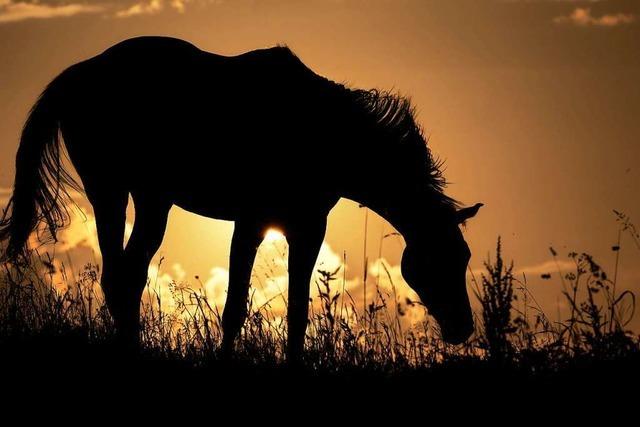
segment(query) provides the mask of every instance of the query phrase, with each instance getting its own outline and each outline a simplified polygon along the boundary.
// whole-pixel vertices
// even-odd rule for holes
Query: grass
[[[303,378],[313,377],[317,381],[351,378],[369,381],[417,381],[428,378],[431,384],[448,384],[454,379],[491,382],[506,378],[516,382],[564,378],[570,382],[600,379],[610,381],[635,376],[640,358],[640,338],[626,328],[634,313],[636,297],[629,291],[617,289],[617,262],[612,277],[588,254],[568,254],[575,267],[571,272],[558,271],[559,287],[570,308],[570,316],[553,322],[541,309],[526,282],[515,277],[513,263],[505,263],[502,245],[498,239],[495,258],[486,260],[484,272],[470,282],[481,309],[476,314],[476,332],[465,345],[451,346],[441,340],[436,326],[429,320],[408,329],[400,320],[405,311],[395,295],[377,291],[377,297],[363,311],[357,309],[353,297],[345,291],[342,270],[320,271],[316,283],[318,299],[310,313]],[[30,265],[19,269],[4,264],[0,282],[0,343],[3,364],[27,372],[75,371],[108,372],[107,365],[117,372],[125,364],[153,376],[168,369],[172,377],[210,371],[217,381],[233,377],[234,384],[242,378],[249,383],[257,378],[281,379],[290,370],[282,363],[287,324],[279,319],[266,304],[252,311],[238,340],[236,360],[231,365],[218,359],[218,349],[221,339],[221,315],[201,290],[172,282],[171,295],[176,309],[170,313],[160,310],[160,296],[150,284],[142,305],[142,352],[135,360],[124,360],[114,351],[112,321],[103,301],[99,285],[100,267],[88,264],[78,272],[56,271],[52,258],[33,252]],[[637,233],[627,218],[620,214],[621,230],[637,238]],[[52,283],[54,274],[61,274],[68,285],[65,291],[56,290]],[[557,260],[559,254],[551,247],[551,255]],[[543,274],[543,279],[552,280],[552,274]],[[612,249],[619,252],[619,244]]]

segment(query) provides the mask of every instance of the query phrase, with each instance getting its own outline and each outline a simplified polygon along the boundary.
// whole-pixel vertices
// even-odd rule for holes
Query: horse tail
[[[15,262],[27,259],[29,238],[32,232],[38,231],[40,223],[45,225],[44,233],[38,233],[38,239],[42,242],[57,241],[57,231],[69,222],[69,214],[67,205],[70,198],[65,186],[77,189],[81,188],[70,174],[64,168],[61,155],[60,122],[62,95],[65,91],[66,71],[51,82],[39,97],[30,112],[23,129],[16,158],[15,177],[13,193],[0,218],[0,243],[7,241],[4,254],[0,253],[0,261]]]

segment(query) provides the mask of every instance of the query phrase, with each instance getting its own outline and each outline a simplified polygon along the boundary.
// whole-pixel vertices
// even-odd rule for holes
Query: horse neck
[[[437,221],[444,209],[427,190],[423,190],[402,180],[386,177],[382,178],[378,175],[370,177],[363,175],[358,181],[365,184],[351,187],[344,196],[372,210],[389,222],[408,242],[422,229],[427,227],[427,222]]]
[[[350,123],[347,134],[351,143],[345,150],[345,156],[341,158],[345,172],[340,185],[343,196],[371,209],[384,218],[408,241],[418,233],[428,227],[427,223],[446,221],[451,207],[447,205],[445,197],[427,185],[430,171],[426,170],[428,155],[422,136],[415,130],[414,141],[396,141],[379,136],[387,134],[386,130],[378,128],[378,124],[371,125],[369,119],[363,122],[361,118],[354,118]],[[409,148],[412,144],[416,144],[415,149]]]

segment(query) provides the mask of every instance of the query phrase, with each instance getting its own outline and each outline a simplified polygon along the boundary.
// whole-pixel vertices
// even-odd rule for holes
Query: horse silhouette
[[[206,52],[183,40],[160,37],[141,37],[120,42],[97,56],[68,67],[47,86],[33,107],[24,127],[17,155],[14,191],[0,224],[0,241],[7,241],[4,259],[14,262],[25,258],[30,234],[38,229],[41,240],[55,239],[57,231],[68,222],[68,188],[83,189],[94,210],[103,265],[101,283],[120,343],[134,347],[139,344],[139,306],[150,262],[161,243],[172,204],[202,216],[235,221],[230,254],[229,288],[223,316],[223,353],[230,354],[245,319],[250,276],[257,249],[267,228],[275,226],[284,232],[289,245],[288,332],[287,358],[298,361],[302,354],[308,317],[310,277],[325,233],[327,214],[342,196],[371,208],[392,224],[406,240],[401,266],[403,276],[439,323],[444,339],[452,343],[464,342],[474,330],[465,277],[470,252],[458,224],[475,215],[481,205],[460,209],[457,202],[444,194],[445,182],[438,162],[431,154],[408,99],[385,91],[352,89],[319,76],[302,63],[287,47],[275,47],[228,57]],[[125,217],[129,194],[135,205],[134,227],[128,243],[124,245]],[[63,166],[61,137],[82,184],[76,182]]]

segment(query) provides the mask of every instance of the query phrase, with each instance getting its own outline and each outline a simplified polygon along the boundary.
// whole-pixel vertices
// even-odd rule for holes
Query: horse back
[[[327,182],[318,169],[336,154],[329,145],[325,115],[334,110],[329,95],[336,85],[310,71],[287,47],[262,49],[235,56],[224,56],[205,52],[186,42],[174,39],[147,37],[122,42],[78,66],[76,70],[75,89],[70,97],[63,132],[71,158],[76,168],[91,180],[91,175],[115,174],[127,186],[167,188],[176,193],[186,186],[198,184],[200,193],[220,182],[236,182],[228,197],[246,197],[267,176],[272,182],[305,181],[315,188]]]

